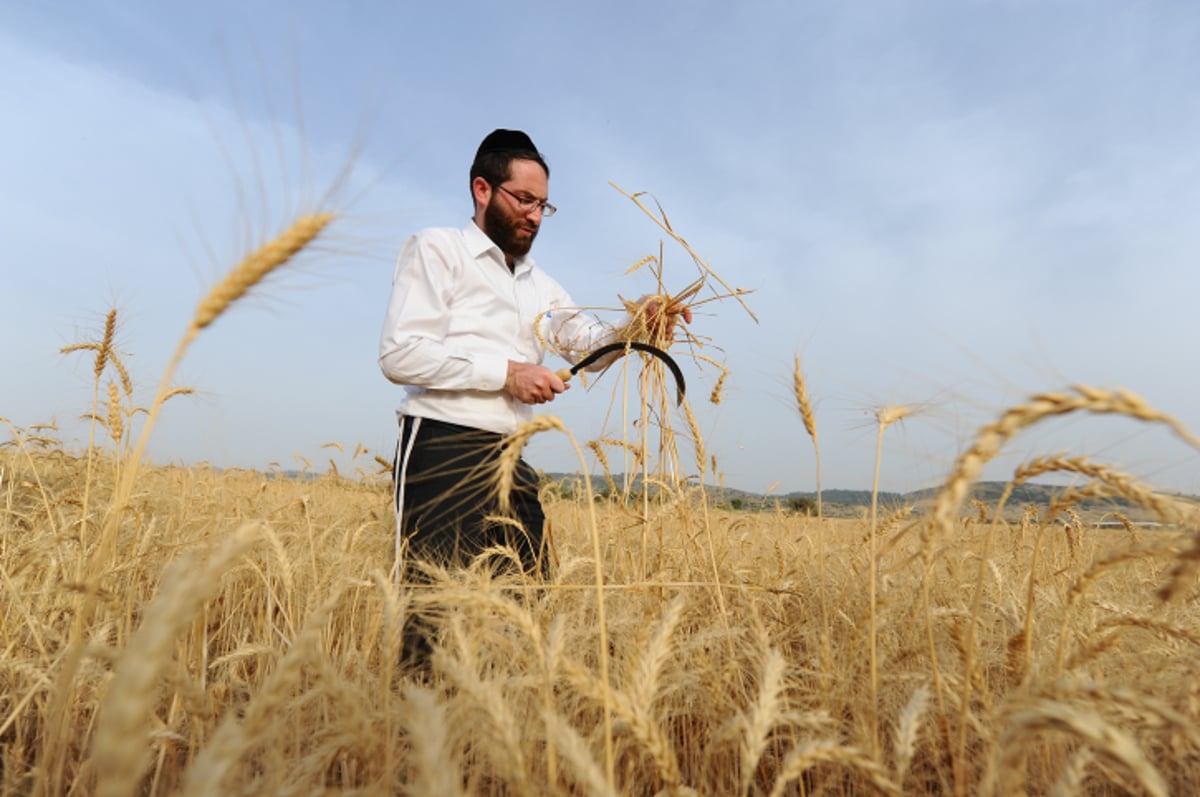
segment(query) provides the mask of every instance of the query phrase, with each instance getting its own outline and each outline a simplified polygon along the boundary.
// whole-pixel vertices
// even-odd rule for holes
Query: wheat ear
[[[651,715],[624,693],[611,687],[585,668],[569,659],[563,659],[563,672],[569,682],[580,692],[594,701],[606,706],[606,710],[625,723],[632,734],[645,748],[654,760],[659,774],[670,789],[680,784],[681,778],[677,757],[667,737]]]
[[[801,367],[801,362],[798,355],[794,355],[793,384],[793,390],[803,425],[812,442],[814,448],[816,468],[817,517],[822,518],[821,458],[814,412],[807,393],[806,384]]]
[[[935,535],[949,535],[971,483],[977,479],[983,468],[1019,431],[1044,419],[1083,410],[1097,414],[1118,414],[1144,421],[1164,424],[1183,440],[1194,447],[1200,449],[1200,440],[1176,419],[1159,411],[1137,396],[1125,390],[1108,390],[1086,386],[1073,386],[1073,393],[1058,392],[1041,394],[1004,412],[999,419],[981,429],[971,447],[959,457],[952,472],[938,493],[934,504],[934,523],[928,529],[924,547],[926,562],[932,558]]]
[[[143,623],[132,636],[116,668],[116,672],[100,710],[93,756],[98,774],[97,793],[100,797],[121,797],[134,794],[149,764],[148,728],[158,693],[156,682],[171,660],[172,649],[178,637],[191,623],[200,606],[217,593],[221,585],[220,575],[250,547],[258,527],[250,524],[239,529],[203,567],[196,567],[192,560],[178,560],[163,576],[161,592],[147,608]]]
[[[454,752],[450,741],[449,724],[445,707],[437,702],[434,691],[411,685],[404,693],[404,706],[406,710],[401,713],[401,721],[408,732],[408,737],[411,741],[415,773],[411,790],[407,792],[412,794],[445,795],[451,797],[463,794],[462,785],[461,764]]]
[[[1098,714],[1068,704],[1050,700],[1042,700],[1033,706],[1014,715],[1008,728],[998,741],[1002,753],[996,767],[1000,776],[999,794],[1015,794],[1023,771],[1022,761],[1030,747],[1026,735],[1044,731],[1057,731],[1066,733],[1088,744],[1102,757],[1113,763],[1123,765],[1152,797],[1165,797],[1170,793],[1163,777],[1151,763],[1133,737],[1124,731],[1114,727]]]
[[[132,489],[133,481],[161,407],[171,392],[170,385],[175,371],[187,349],[201,331],[209,326],[235,302],[270,274],[287,263],[313,241],[336,217],[331,213],[319,213],[301,217],[274,239],[248,255],[201,300],[189,325],[164,373],[133,452],[114,493],[112,506],[102,536],[98,552],[104,554],[111,543],[119,519]]]
[[[104,331],[101,340],[98,344],[92,343],[77,344],[61,348],[60,353],[68,353],[72,351],[86,349],[95,350],[92,411],[94,420],[89,425],[89,434],[88,449],[79,537],[81,550],[87,550],[87,526],[89,516],[92,474],[95,452],[95,420],[98,414],[100,384],[102,375],[109,361],[120,362],[112,355],[117,322],[117,308],[111,308],[106,315]],[[76,577],[82,578],[83,573],[79,572]],[[129,377],[125,376],[126,383]],[[123,367],[121,371],[124,376]]]
[[[825,762],[836,764],[846,764],[864,774],[872,785],[880,792],[897,797],[901,795],[901,788],[888,778],[886,771],[877,763],[855,748],[842,745],[832,740],[821,740],[802,743],[789,753],[780,768],[780,772],[770,793],[770,797],[781,797],[785,794],[788,784],[801,777],[803,773],[818,763]]]
[[[187,349],[201,330],[209,325],[237,299],[272,272],[285,264],[321,233],[335,217],[331,212],[303,216],[272,241],[249,255],[203,299],[164,372],[136,445],[122,469],[120,477],[113,491],[109,508],[98,542],[82,570],[90,579],[106,572],[114,554],[118,527],[125,512],[148,440],[164,401],[171,391],[170,386],[174,373]],[[41,749],[41,765],[53,773],[62,772],[65,750],[53,740],[63,737],[62,728],[66,721],[66,698],[84,657],[83,629],[90,618],[94,607],[94,591],[88,590],[73,618],[69,637],[70,645],[56,681],[56,688],[48,711],[51,743]]]
[[[228,714],[208,739],[207,744],[188,764],[182,775],[182,786],[178,793],[186,797],[198,797],[224,793],[222,783],[246,753],[249,746],[261,743],[273,720],[278,721],[277,714],[279,707],[287,705],[290,692],[295,689],[305,667],[325,655],[321,643],[322,635],[330,618],[341,599],[342,587],[336,587],[327,599],[307,617],[291,646],[265,678],[240,717],[235,713]]]
[[[692,436],[698,477],[700,483],[704,485],[704,479],[706,468],[706,461],[704,444],[698,423],[693,413],[689,403],[685,400],[683,404],[684,413]]]
[[[749,795],[755,771],[766,748],[771,731],[784,713],[784,701],[786,660],[778,650],[769,647],[762,669],[757,699],[739,720],[743,733],[740,746],[741,790],[743,795]]]
[[[250,288],[258,284],[272,272],[295,256],[323,231],[334,218],[333,213],[319,213],[301,217],[280,235],[248,256],[198,304],[192,324],[197,332],[207,327],[221,315],[231,304],[244,296]]]
[[[502,449],[498,466],[496,486],[501,510],[506,513],[511,511],[511,494],[515,479],[516,471],[524,449],[530,439],[538,433],[553,429],[566,432],[560,419],[554,416],[537,416],[520,426],[517,430],[502,441]]]
[[[568,764],[582,788],[580,793],[602,797],[617,797],[618,792],[607,778],[604,770],[595,760],[589,751],[587,743],[571,724],[556,714],[546,715],[544,721],[548,731],[550,741]],[[426,792],[433,795],[438,792]]]
[[[1083,748],[1072,754],[1063,769],[1058,780],[1048,793],[1049,797],[1073,797],[1083,793],[1083,787],[1088,768],[1093,762],[1096,756],[1087,748]]]
[[[901,787],[915,753],[922,717],[928,704],[929,692],[928,687],[922,686],[916,689],[899,716],[895,735],[896,783]]]
[[[473,658],[463,660],[445,655],[438,657],[439,668],[458,691],[460,702],[465,696],[467,705],[474,704],[481,722],[474,726],[475,746],[488,757],[500,775],[516,794],[532,794],[532,783],[529,779],[532,767],[523,747],[524,729],[511,703],[506,699],[498,681],[481,677]]]

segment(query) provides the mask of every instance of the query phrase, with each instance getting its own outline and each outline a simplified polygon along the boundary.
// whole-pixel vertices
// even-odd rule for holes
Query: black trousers
[[[428,581],[418,564],[423,561],[450,567],[465,566],[490,547],[502,545],[517,551],[523,572],[544,578],[548,573],[548,557],[543,545],[544,514],[538,496],[538,475],[523,459],[518,463],[510,496],[511,515],[521,526],[495,520],[501,516],[497,478],[503,437],[499,434],[428,419],[403,417],[394,466],[394,505],[397,515],[398,553],[405,565],[400,575],[405,584],[422,584]],[[427,609],[410,615],[402,631],[401,670],[422,678],[430,674],[432,647],[438,620],[436,609]],[[511,558],[498,563],[506,569],[511,568]]]
[[[429,419],[403,417],[394,468],[394,501],[401,544],[406,548],[404,560],[425,560],[450,567],[465,566],[489,547],[501,545],[515,549],[527,574],[547,575],[547,556],[543,546],[544,513],[538,497],[539,480],[536,471],[523,460],[518,462],[509,499],[512,517],[520,526],[496,520],[501,516],[498,487],[498,471],[503,435]]]

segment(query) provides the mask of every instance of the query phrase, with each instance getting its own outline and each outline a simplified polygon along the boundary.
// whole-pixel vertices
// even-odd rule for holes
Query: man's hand
[[[683,322],[691,324],[692,320],[691,308],[687,306],[667,305],[664,309],[661,297],[647,295],[640,298],[638,302],[644,309],[646,314],[646,323],[651,335],[652,343],[668,342],[673,339],[677,318],[682,317]]]
[[[552,401],[557,395],[570,388],[551,370],[537,364],[521,363],[509,359],[507,376],[504,389],[521,402],[534,405]]]

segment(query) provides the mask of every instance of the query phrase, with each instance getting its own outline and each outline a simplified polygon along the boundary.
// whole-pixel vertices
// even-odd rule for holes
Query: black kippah
[[[528,135],[521,131],[516,130],[496,129],[483,140],[478,149],[476,155],[477,160],[484,153],[506,151],[526,151],[536,153],[537,149]]]

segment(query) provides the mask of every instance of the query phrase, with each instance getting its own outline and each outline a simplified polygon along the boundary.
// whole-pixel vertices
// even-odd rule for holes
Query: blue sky
[[[749,290],[757,325],[732,301],[707,305],[693,326],[731,370],[722,404],[705,402],[716,374],[688,367],[697,415],[727,485],[753,490],[813,490],[815,464],[790,391],[792,356],[800,353],[816,410],[826,487],[869,487],[875,450],[874,409],[896,403],[922,409],[886,436],[882,476],[885,489],[913,490],[940,482],[978,427],[1029,395],[1078,383],[1129,389],[1200,430],[1200,359],[1195,331],[1200,205],[1200,9],[1189,3],[1046,2],[732,3],[270,3],[266,2],[41,4],[0,1],[0,209],[5,310],[0,319],[0,414],[21,426],[56,419],[70,442],[84,439],[77,417],[90,408],[91,363],[57,349],[95,336],[110,305],[120,308],[120,346],[146,403],[200,296],[249,249],[321,199],[347,162],[354,175],[331,202],[344,216],[317,256],[282,274],[201,335],[176,379],[199,393],[170,403],[150,445],[154,460],[260,467],[305,456],[322,466],[331,440],[391,457],[398,390],[379,375],[375,351],[394,258],[406,236],[425,225],[461,225],[470,214],[466,172],[477,142],[495,126],[526,129],[550,159],[556,216],[545,223],[533,254],[583,304],[607,308],[647,290],[647,277],[623,273],[664,240],[658,229],[608,183],[655,194],[682,237],[729,283]],[[1123,419],[1066,418],[1021,435],[987,474],[1000,479],[1036,453],[1087,454],[1170,488],[1200,493],[1200,457],[1159,429]],[[606,418],[609,383],[572,391],[551,406],[581,440],[621,434]],[[579,467],[565,440],[544,438],[530,450],[533,464],[554,471]],[[681,288],[696,274],[685,252],[666,243],[667,286]]]

